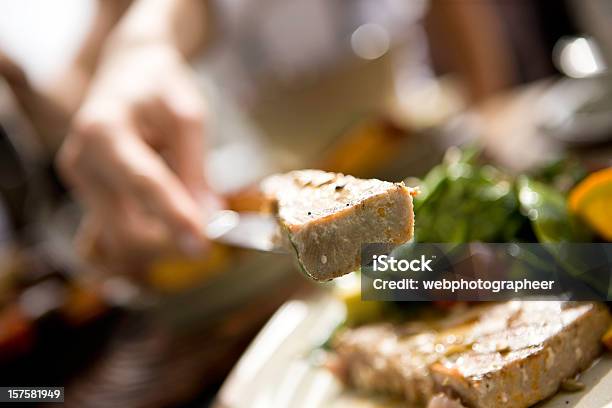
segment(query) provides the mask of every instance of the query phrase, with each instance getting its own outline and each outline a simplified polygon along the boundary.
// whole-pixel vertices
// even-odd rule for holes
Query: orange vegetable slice
[[[568,202],[570,211],[578,215],[584,220],[606,240],[612,241],[612,167],[595,172],[591,174],[576,186],[570,193]]]

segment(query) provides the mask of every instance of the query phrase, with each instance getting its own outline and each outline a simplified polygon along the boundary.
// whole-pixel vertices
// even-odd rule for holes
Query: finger
[[[155,152],[140,139],[124,130],[122,135],[115,135],[111,138],[107,137],[93,138],[88,148],[84,149],[88,154],[84,155],[85,166],[100,176],[107,188],[116,192],[117,196],[125,196],[133,198],[146,210],[155,215],[174,235],[183,249],[188,252],[198,251],[203,245],[202,225],[198,208],[193,199],[179,180]]]
[[[157,99],[148,101],[140,106],[138,117],[139,128],[148,129],[148,134],[152,135],[152,145],[157,147],[171,168],[196,200],[202,195],[206,188],[204,173],[204,111],[198,98],[188,95],[170,96],[165,100]]]
[[[94,265],[112,273],[127,273],[137,276],[162,255],[172,251],[164,244],[165,240],[148,239],[141,229],[128,226],[134,223],[125,223],[129,218],[117,213],[112,219],[106,218],[100,214],[88,213],[84,218],[75,237],[76,247],[80,255]],[[119,223],[117,218],[122,219]]]
[[[205,141],[207,118],[205,111],[196,100],[189,104],[189,95],[183,95],[186,100],[176,104],[178,98],[170,99],[168,108],[177,122],[178,137],[167,138],[171,143],[167,149],[174,170],[196,199],[204,219],[215,211],[222,209],[224,205],[222,199],[210,189],[206,181],[205,166],[206,145]]]
[[[74,238],[74,242],[77,253],[84,259],[91,261],[96,264],[101,263],[103,259],[107,258],[104,248],[100,244],[100,238],[104,231],[101,226],[102,225],[98,217],[91,213],[88,213],[83,216]]]
[[[131,119],[135,126],[139,135],[155,150],[162,154],[168,143],[166,139],[175,137],[178,132],[176,129],[176,122],[163,102],[158,98],[148,98],[134,105]]]
[[[88,197],[87,201],[95,201],[94,206],[85,215],[75,239],[76,246],[82,256],[96,265],[101,266],[112,272],[127,272],[136,275],[160,257],[169,254],[176,254],[177,249],[182,252],[180,248],[175,246],[166,227],[155,219],[143,213],[140,207],[134,203],[116,196],[115,192],[109,190],[105,191],[105,186],[93,187],[94,183],[88,182],[85,188],[80,190],[79,195]]]
[[[184,115],[178,118],[179,123],[178,128],[179,134],[169,147],[169,153],[173,156],[174,167],[177,174],[193,195],[197,197],[206,189],[206,185],[204,175],[204,126],[201,119],[194,116]]]
[[[224,207],[222,200],[207,187],[204,174],[204,123],[202,110],[196,106],[188,110],[184,108],[171,107],[169,103],[158,99],[147,101],[139,106],[135,113],[136,125],[148,138],[149,144],[156,147],[168,165],[175,173],[195,200],[200,210],[201,217],[204,221],[209,214]]]
[[[102,252],[106,257],[105,262],[110,265],[114,264],[117,269],[122,270],[129,266],[143,268],[150,264],[161,255],[168,253],[174,253],[175,249],[168,239],[167,231],[164,226],[151,220],[140,212],[131,210],[127,208],[123,208],[111,218],[107,214],[98,218],[101,222],[96,238],[96,247],[102,248]],[[108,225],[113,225],[109,229]]]
[[[138,206],[119,196],[96,179],[95,175],[88,174],[88,169],[82,169],[73,175],[72,179],[75,186],[74,194],[87,210],[76,237],[80,253],[89,259],[109,256],[113,259],[119,260],[130,256],[134,258],[146,258],[145,253],[156,252],[171,246],[167,232],[154,220],[143,221],[144,216]]]
[[[167,96],[164,101],[171,113],[178,123],[179,137],[172,140],[177,141],[170,147],[177,161],[176,171],[183,182],[196,193],[198,189],[208,190],[205,175],[205,166],[207,126],[211,124],[208,110],[202,95],[194,90],[193,84],[196,81],[189,81],[191,73],[187,71],[185,75],[177,77],[177,84],[170,88],[171,92]]]
[[[99,182],[96,178],[87,177],[85,173],[88,170],[81,164],[84,162],[80,157],[82,154],[82,150],[79,144],[72,142],[74,135],[68,135],[66,144],[65,142],[58,152],[56,160],[56,167],[59,174],[74,197],[83,207],[91,211],[98,212],[102,210],[109,200],[101,195],[99,186]]]

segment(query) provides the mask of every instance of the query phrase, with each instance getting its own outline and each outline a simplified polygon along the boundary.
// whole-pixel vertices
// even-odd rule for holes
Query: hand
[[[59,169],[87,210],[78,237],[94,246],[98,255],[129,267],[145,262],[169,249],[195,255],[201,253],[208,246],[202,232],[206,210],[217,204],[216,197],[207,189],[203,171],[205,109],[198,88],[192,80],[189,68],[180,53],[168,46],[157,44],[118,50],[106,57],[82,106],[75,116],[72,129],[62,147],[58,159]]]

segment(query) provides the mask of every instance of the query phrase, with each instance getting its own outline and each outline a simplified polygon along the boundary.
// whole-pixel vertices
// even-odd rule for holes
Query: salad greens
[[[415,199],[415,242],[448,242],[455,243],[480,241],[485,242],[588,242],[594,238],[588,229],[568,213],[566,204],[565,191],[575,184],[585,173],[580,167],[566,160],[557,162],[530,177],[525,175],[514,177],[491,165],[479,163],[479,150],[472,147],[466,149],[450,148],[442,163],[432,169],[424,178],[418,182],[421,192]]]
[[[542,259],[542,255],[523,250],[519,256],[525,264],[540,270],[554,270],[553,262],[573,276],[601,293],[606,293],[607,287],[601,286],[601,282],[584,271],[587,257],[592,256],[586,247],[577,247],[563,244],[593,242],[596,236],[586,225],[568,211],[567,192],[587,174],[584,168],[570,159],[560,160],[545,167],[529,176],[525,175],[514,177],[490,165],[480,163],[478,150],[474,148],[464,149],[450,148],[441,164],[432,169],[420,183],[423,193],[415,198],[415,242],[452,243],[479,242],[538,242],[544,244],[550,258]],[[563,245],[546,245],[555,243]]]

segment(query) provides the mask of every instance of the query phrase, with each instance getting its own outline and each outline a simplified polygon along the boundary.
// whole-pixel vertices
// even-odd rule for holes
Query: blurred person
[[[350,48],[341,50],[363,13],[374,14],[374,19],[397,19],[393,12],[406,13],[402,2],[388,0],[383,2],[361,1],[355,3],[314,1],[305,3],[300,1],[209,2],[193,0],[141,0],[134,3],[106,41],[95,76],[59,153],[58,168],[86,209],[79,236],[84,249],[119,264],[137,267],[145,259],[154,258],[169,250],[192,256],[202,255],[208,246],[202,230],[207,214],[221,206],[221,201],[208,185],[204,173],[205,162],[204,153],[210,115],[190,62],[201,53],[215,33],[222,33],[224,41],[215,54],[207,56],[220,72],[228,61],[239,61],[231,66],[232,72],[220,81],[221,87],[233,88],[241,104],[254,111],[276,144],[301,140],[304,153],[313,156],[353,117],[371,112],[383,97],[381,90],[392,89],[387,61],[382,72],[368,68],[377,64],[357,64]],[[313,117],[294,118],[306,108],[329,117],[316,121],[318,138],[313,138]],[[333,78],[321,84],[322,71],[333,66],[340,67]],[[309,80],[335,99],[310,94]],[[387,51],[390,32],[382,34],[383,54]],[[352,109],[336,109],[344,100]],[[308,108],[294,106],[310,99]],[[283,98],[276,92],[281,87]],[[336,110],[328,108],[331,102]]]

